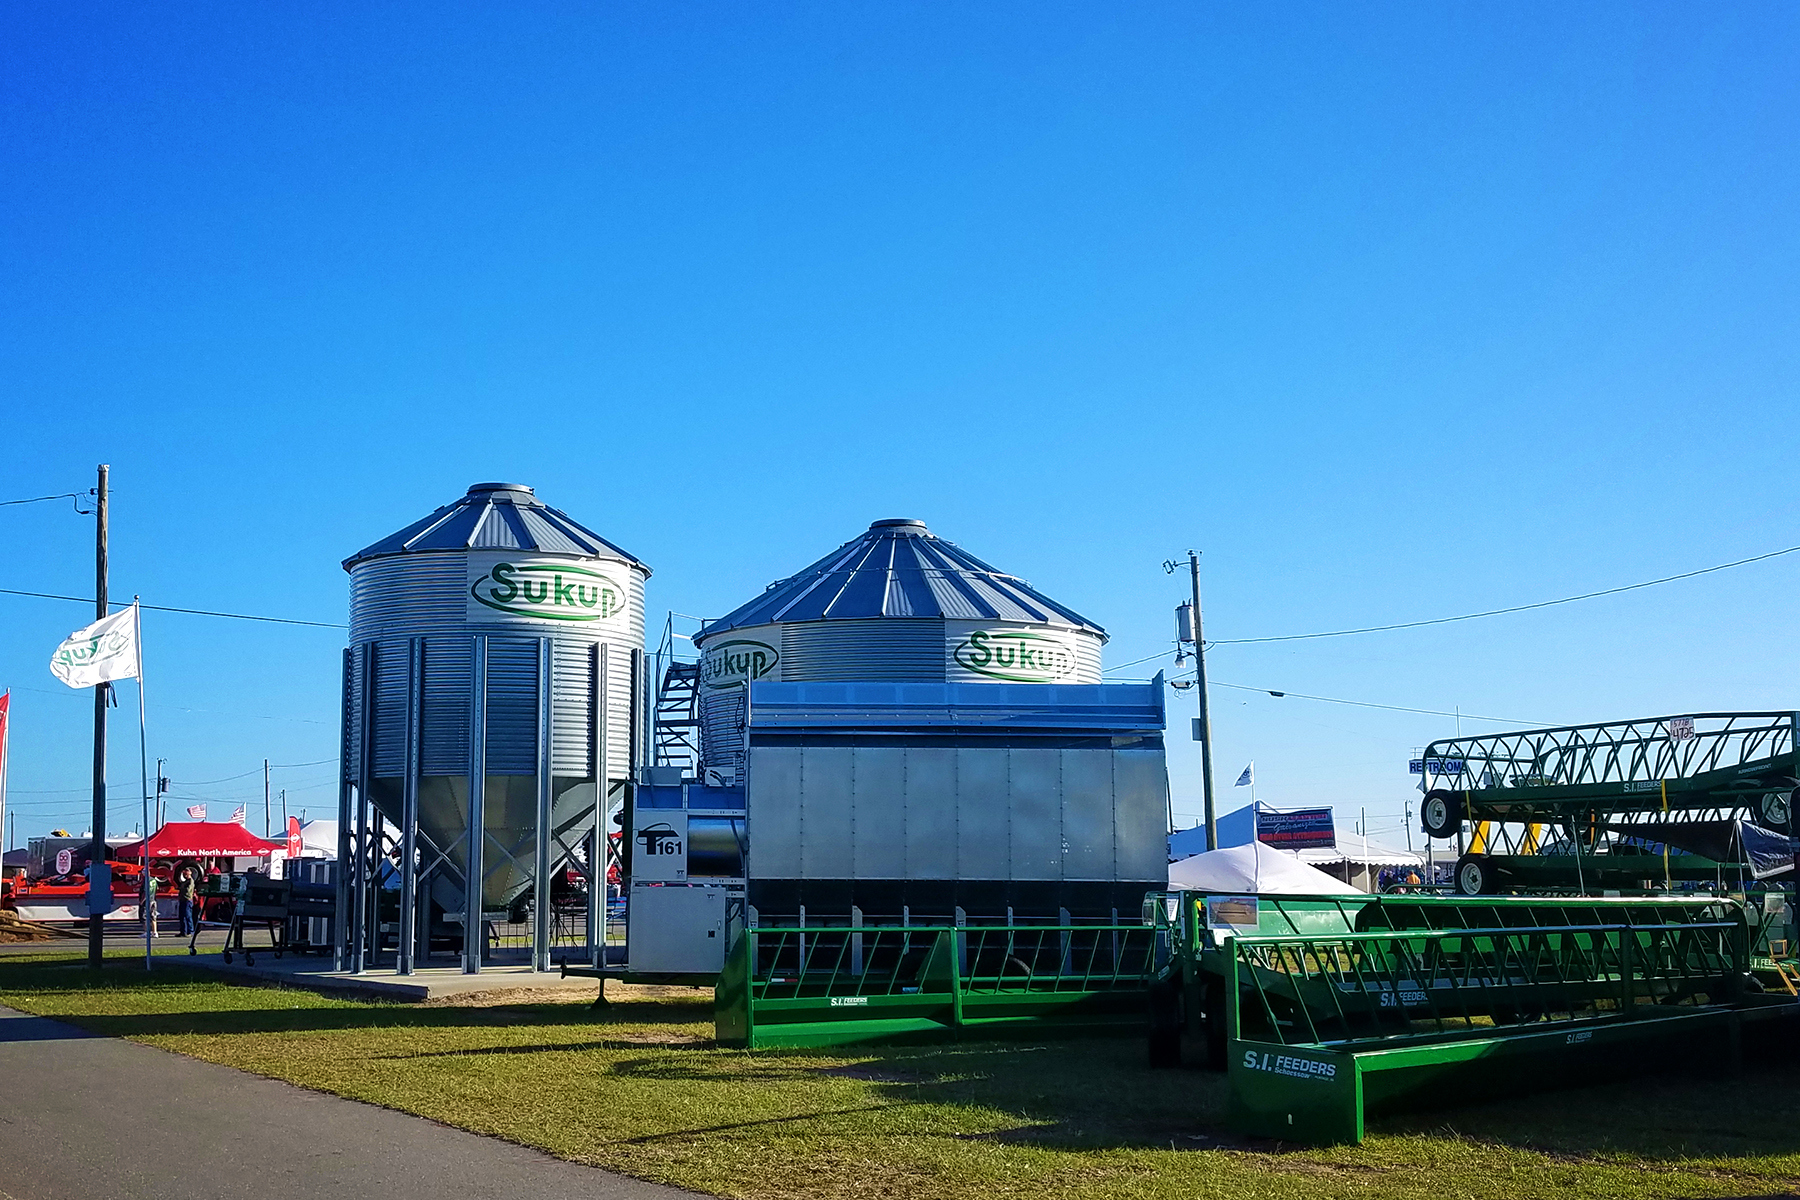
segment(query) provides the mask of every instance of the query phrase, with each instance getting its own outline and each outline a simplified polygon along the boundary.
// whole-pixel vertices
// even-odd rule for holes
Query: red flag
[[[302,856],[304,849],[303,838],[299,818],[290,816],[287,823],[286,838],[286,849],[288,857],[296,859]]]

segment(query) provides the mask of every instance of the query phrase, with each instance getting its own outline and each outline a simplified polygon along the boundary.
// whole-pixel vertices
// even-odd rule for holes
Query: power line
[[[139,604],[143,610],[251,621],[333,629],[345,629],[346,625],[305,620],[146,604]],[[0,594],[68,601],[92,605],[94,599],[81,597],[0,588]],[[110,607],[122,609],[130,606],[116,603]]]
[[[1550,727],[1557,723],[1543,721],[1492,717],[1464,712],[1436,710],[1358,701],[1291,692],[1287,691],[1212,681],[1211,686],[1265,693],[1276,698],[1296,698],[1344,705],[1437,716],[1452,717],[1509,725]]]
[[[81,492],[57,494],[53,495],[4,501],[0,501],[0,507],[30,504],[67,498],[76,501],[77,511],[85,515],[91,515],[80,509],[79,504],[81,500],[89,498],[95,493],[91,490]]]
[[[1657,579],[1546,601],[1448,617],[1392,624],[1315,633],[1269,637],[1214,640],[1209,645],[1236,645],[1305,640],[1424,627],[1527,611],[1637,590],[1764,561],[1800,551],[1799,545],[1735,561]]]

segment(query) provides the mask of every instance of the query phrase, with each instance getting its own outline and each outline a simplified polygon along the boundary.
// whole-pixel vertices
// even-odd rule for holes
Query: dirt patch
[[[13,911],[0,909],[0,943],[40,943],[74,939],[78,935],[20,919]]]
[[[467,992],[434,998],[421,1003],[421,1007],[464,1007],[481,1008],[534,1006],[550,1004],[593,1005],[599,993],[598,983],[571,986],[499,988]],[[711,1004],[713,989],[670,985],[626,984],[609,980],[604,988],[608,1003],[675,1000]]]

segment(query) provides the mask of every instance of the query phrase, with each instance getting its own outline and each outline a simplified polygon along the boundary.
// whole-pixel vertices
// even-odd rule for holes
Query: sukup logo
[[[773,669],[779,660],[779,655],[773,647],[759,641],[739,639],[708,646],[702,658],[701,677],[704,686],[715,688],[740,685],[747,680],[763,678]]]
[[[499,562],[469,587],[473,600],[499,612],[541,620],[580,621],[601,620],[618,615],[624,609],[624,592],[613,580],[597,572],[571,565],[550,563],[518,564]]]
[[[1073,674],[1077,665],[1073,649],[1061,639],[1047,635],[1020,631],[976,631],[955,648],[953,655],[955,662],[967,670],[1001,680],[1020,682],[1056,682]]]

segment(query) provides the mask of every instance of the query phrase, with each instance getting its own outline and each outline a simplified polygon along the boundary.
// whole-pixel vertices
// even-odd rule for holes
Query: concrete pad
[[[592,997],[598,993],[598,980],[591,977],[562,977],[558,971],[539,972],[522,965],[489,965],[476,975],[467,975],[455,966],[420,967],[411,976],[402,976],[391,968],[371,969],[361,974],[332,971],[329,957],[288,954],[277,960],[270,952],[256,953],[254,965],[247,965],[238,953],[228,965],[217,952],[172,960],[184,965],[203,968],[233,979],[301,988],[330,994],[415,1003],[455,999],[466,1000],[486,994],[519,991],[553,991]]]

